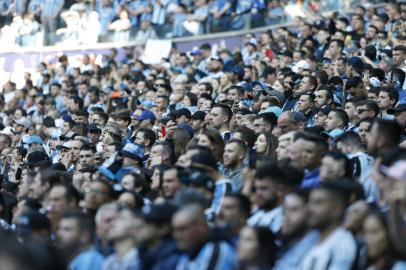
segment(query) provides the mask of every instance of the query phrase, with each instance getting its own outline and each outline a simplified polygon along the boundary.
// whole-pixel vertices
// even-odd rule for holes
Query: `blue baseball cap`
[[[270,113],[270,112],[275,114],[276,117],[279,117],[282,113],[283,112],[282,109],[276,106],[272,106],[268,108],[267,108],[259,113],[259,114]]]
[[[148,110],[144,111],[143,111],[140,116],[134,116],[134,119],[138,121],[147,120],[151,120],[155,121],[156,119],[155,114],[152,112]]]
[[[120,153],[124,156],[134,159],[143,159],[144,157],[144,148],[141,146],[137,144],[132,143],[128,143],[121,149]]]
[[[33,135],[29,137],[28,138],[26,141],[27,144],[34,144],[32,143],[39,144],[43,144],[43,142],[41,138],[37,135]]]
[[[341,134],[345,132],[341,129],[337,128],[338,129],[335,129],[329,132],[325,131],[322,132],[322,136],[323,134],[326,135],[331,138],[334,139],[341,135]]]

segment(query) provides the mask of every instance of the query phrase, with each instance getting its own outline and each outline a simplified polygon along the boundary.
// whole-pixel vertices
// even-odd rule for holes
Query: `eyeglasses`
[[[154,84],[155,88],[163,87],[166,85],[164,84]]]
[[[382,39],[380,40],[386,39],[386,37],[382,35],[378,35],[378,39]]]

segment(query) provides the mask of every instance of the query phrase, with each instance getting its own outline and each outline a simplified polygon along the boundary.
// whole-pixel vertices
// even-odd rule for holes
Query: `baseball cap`
[[[255,38],[251,38],[244,44],[247,45],[251,45],[255,47],[256,49],[257,45],[257,40]]]
[[[208,190],[211,190],[211,192],[214,188],[214,180],[206,173],[199,171],[195,171],[189,175],[187,184],[190,188],[191,187],[197,188],[202,187]]]
[[[70,149],[72,146],[72,141],[68,141],[66,142],[61,145],[56,146],[57,151],[58,150],[65,149]]]
[[[292,71],[296,73],[299,72],[300,69],[310,69],[310,64],[305,60],[301,60],[299,61],[292,67]]]
[[[394,109],[388,109],[387,112],[389,114],[395,114],[406,111],[406,104],[401,104],[397,105]]]
[[[320,108],[318,112],[320,112],[324,114],[324,115],[328,115],[329,114],[331,109],[330,108],[329,106],[322,106],[324,107]]]
[[[243,88],[245,90],[243,91],[251,92],[253,88],[252,84],[244,81],[237,84],[237,85]]]
[[[239,78],[243,78],[245,74],[243,67],[242,67],[239,65],[235,65],[232,69],[232,73],[237,75]]]
[[[285,56],[288,57],[293,58],[293,53],[291,51],[287,50],[283,51],[281,54],[281,56]]]
[[[335,129],[329,132],[325,131],[324,131],[320,134],[324,135],[328,135],[327,136],[334,139],[341,135],[341,134],[345,132],[341,129],[337,128],[338,129]]]
[[[49,160],[49,157],[45,152],[41,151],[35,151],[30,153],[29,153],[27,157],[26,165],[36,165],[41,161],[45,160]]]
[[[156,119],[155,115],[152,111],[146,110],[142,112],[140,116],[134,116],[133,118],[138,121],[147,120],[151,120],[155,121]]]
[[[186,118],[190,119],[191,117],[191,112],[186,108],[182,108],[180,109],[175,111],[173,115],[177,118],[181,117],[182,116],[186,116]]]
[[[47,117],[43,119],[43,125],[46,127],[55,127],[55,120],[49,117]]]
[[[285,100],[284,94],[281,91],[277,90],[272,90],[268,92],[268,93],[269,96],[273,96],[277,98],[279,100],[279,104],[284,104]]]
[[[190,55],[194,56],[199,55],[203,54],[202,53],[200,49],[196,48],[195,49],[191,51]]]
[[[101,133],[102,131],[100,125],[96,124],[97,123],[93,123],[89,125],[88,130],[90,132],[94,131],[93,132]]]
[[[192,156],[191,168],[205,170],[218,170],[218,167],[216,162],[212,156],[208,153],[203,152]]]
[[[119,91],[114,91],[113,93],[112,91],[111,98],[121,98],[122,97],[122,93]]]
[[[143,217],[146,222],[157,223],[161,224],[164,223],[170,223],[171,219],[173,215],[176,211],[177,207],[170,203],[166,202],[162,204],[157,204],[147,205],[142,208],[142,213]]]
[[[209,59],[213,61],[219,61],[217,62],[223,63],[223,60],[218,56],[213,56]]]
[[[33,135],[29,137],[28,137],[26,141],[27,144],[31,144],[35,143],[36,144],[43,144],[43,142],[41,138],[37,135]]]
[[[275,114],[276,117],[279,117],[282,113],[283,112],[281,108],[276,106],[272,106],[260,112],[259,114],[270,113],[270,112],[274,114]]]
[[[141,146],[137,144],[133,143],[128,143],[121,149],[120,153],[124,156],[134,159],[143,159],[144,157],[144,148]]]
[[[49,230],[51,229],[51,225],[50,221],[46,215],[36,211],[32,210],[27,212],[26,212],[21,215],[17,218],[16,225],[16,231],[19,233],[23,233],[28,232],[31,230],[37,231],[42,230]]]
[[[28,119],[24,117],[21,118],[17,120],[14,120],[14,124],[15,123],[18,125],[24,126],[26,128],[30,128],[31,126],[31,121]]]
[[[53,131],[51,135],[51,139],[56,140],[60,140],[61,135],[61,131],[56,129],[56,130]]]
[[[261,90],[265,90],[266,89],[266,85],[262,82],[258,80],[257,80],[255,81],[254,81],[251,83],[252,87],[253,88],[258,85],[260,86]]]
[[[87,137],[83,136],[76,136],[75,135],[74,140],[78,140],[81,141],[86,144],[86,143],[88,144],[92,143],[91,139]]]
[[[196,111],[192,116],[192,118],[191,116],[192,120],[204,120],[206,115],[206,113],[202,111]]]
[[[383,12],[381,13],[379,13],[378,16],[382,21],[386,23],[388,22],[390,18],[389,18],[388,14],[387,14]]]
[[[194,131],[192,127],[189,124],[185,123],[181,123],[183,124],[179,124],[178,127],[183,129],[187,131],[190,136],[190,138],[193,138],[194,136]]]

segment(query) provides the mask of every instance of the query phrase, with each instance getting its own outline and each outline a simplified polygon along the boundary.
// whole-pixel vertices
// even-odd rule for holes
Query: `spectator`
[[[193,263],[204,269],[208,269],[212,264],[214,268],[218,267],[222,269],[234,269],[236,266],[235,254],[229,244],[219,239],[210,240],[210,229],[204,217],[202,206],[196,205],[187,205],[176,212],[172,220],[172,225],[174,232],[174,237],[177,243],[178,248],[185,253],[180,258],[176,269],[188,269],[190,263]],[[197,252],[197,256],[191,258],[191,252]],[[214,246],[218,246],[219,247],[214,249]]]
[[[244,183],[243,176],[242,178],[243,163],[247,150],[244,142],[240,140],[232,139],[225,144],[223,159],[225,169],[225,173],[226,177],[232,180],[233,186],[233,190],[238,192],[242,190]]]
[[[133,235],[138,228],[139,219],[134,213],[131,209],[124,208],[119,211],[118,215],[113,224],[111,228],[108,232],[108,239],[114,243],[115,253],[106,258],[103,264],[102,269],[108,269],[117,268],[126,269],[135,268],[139,267],[140,263],[139,256],[137,250],[134,246],[135,242]]]
[[[239,264],[242,269],[252,267],[256,267],[264,269],[272,267],[274,263],[274,256],[276,248],[274,242],[274,237],[272,233],[266,228],[260,227],[251,227],[247,226],[242,229],[240,235],[240,239],[238,247],[238,253],[240,260]],[[253,246],[247,245],[247,241],[254,241]]]
[[[317,229],[320,234],[320,238],[317,244],[310,249],[304,258],[302,264],[303,269],[324,269],[327,267],[337,267],[347,269],[351,268],[355,260],[356,254],[356,244],[354,238],[350,233],[340,226],[342,214],[346,206],[345,190],[342,183],[332,182],[324,183],[315,189],[310,193],[309,206],[309,223],[311,227]],[[340,241],[338,242],[333,239],[339,237]]]
[[[69,267],[72,269],[101,269],[103,261],[102,255],[95,250],[91,245],[93,238],[94,229],[93,222],[90,217],[82,213],[73,212],[63,215],[60,221],[57,233],[59,247],[63,250],[65,255],[69,261]]]

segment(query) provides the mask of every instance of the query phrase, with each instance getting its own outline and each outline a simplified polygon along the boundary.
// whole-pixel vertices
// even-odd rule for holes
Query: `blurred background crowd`
[[[172,46],[168,57],[155,64],[147,64],[141,60],[137,46],[108,49],[100,59],[83,51],[78,59],[62,54],[38,63],[35,71],[25,73],[18,83],[11,77],[2,87],[0,98],[0,269],[47,269],[98,270],[161,269],[196,270],[204,269],[401,270],[406,269],[406,1],[356,5],[347,13],[337,11],[325,16],[317,11],[323,3],[311,3],[315,17],[295,17],[292,24],[255,32],[245,31],[243,46],[236,48],[204,41],[188,52]],[[93,35],[82,33],[88,40],[124,41],[142,29],[145,40],[149,40],[148,29],[158,37],[187,35],[188,21],[198,20],[197,33],[239,29],[271,24],[287,15],[274,11],[287,3],[280,1],[176,1],[176,9],[170,9],[174,1],[113,1],[79,2],[45,1],[4,1],[3,30],[19,20],[30,20],[44,30],[46,43],[77,44],[80,35],[72,36],[67,21],[88,20],[83,24]],[[63,32],[55,22],[66,18],[67,25]],[[336,1],[337,6],[346,6],[342,1]]]

